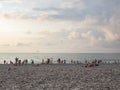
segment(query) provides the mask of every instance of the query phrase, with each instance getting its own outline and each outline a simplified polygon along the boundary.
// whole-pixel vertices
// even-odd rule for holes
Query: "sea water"
[[[111,62],[115,60],[120,60],[120,53],[0,53],[0,63],[3,63],[4,59],[5,60],[9,63],[11,61],[13,61],[14,62],[16,57],[17,57],[21,60],[28,59],[29,63],[31,62],[31,59],[35,61],[35,63],[41,63],[41,62],[44,58],[44,61],[48,59],[46,58],[48,58],[52,59],[55,64],[58,58],[59,58],[63,60],[66,60],[68,64],[69,63],[70,63],[71,60],[82,62],[86,61],[84,60],[91,61],[95,59],[100,60],[107,61]]]

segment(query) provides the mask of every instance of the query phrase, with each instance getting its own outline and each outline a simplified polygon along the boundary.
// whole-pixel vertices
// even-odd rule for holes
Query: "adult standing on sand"
[[[19,58],[17,56],[15,59],[15,65],[17,65]]]
[[[31,59],[31,64],[34,65],[34,60]]]
[[[21,60],[18,60],[18,64],[20,67],[21,63]]]
[[[4,60],[4,64],[6,64],[6,60]]]
[[[44,62],[44,59],[42,59],[42,64],[46,64]]]

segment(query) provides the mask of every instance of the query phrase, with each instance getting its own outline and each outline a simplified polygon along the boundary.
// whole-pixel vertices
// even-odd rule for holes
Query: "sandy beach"
[[[100,66],[88,68],[82,67],[84,65],[78,64],[79,65],[73,64],[63,64],[61,65],[55,64],[53,65],[41,65],[37,67],[35,67],[31,65],[18,66],[8,65],[0,65],[0,90],[120,90],[120,64],[100,64]]]

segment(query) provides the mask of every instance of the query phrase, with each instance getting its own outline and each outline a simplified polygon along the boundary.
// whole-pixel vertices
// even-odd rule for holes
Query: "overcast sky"
[[[92,52],[90,53],[97,52],[97,53],[104,52],[120,52],[120,0],[0,0],[0,52],[31,52],[29,53],[35,52],[54,53],[59,52],[66,53],[64,52],[71,53],[87,53]]]

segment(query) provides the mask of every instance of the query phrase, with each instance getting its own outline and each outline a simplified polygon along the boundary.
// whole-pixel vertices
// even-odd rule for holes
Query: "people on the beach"
[[[24,62],[24,64],[28,64],[28,59],[25,59]]]
[[[17,56],[15,59],[15,65],[17,66],[19,58]]]
[[[4,64],[6,64],[6,60],[4,60]]]
[[[10,63],[11,64],[13,65],[14,64],[11,60]]]
[[[91,63],[89,60],[89,63],[86,59],[85,61],[84,65],[85,63],[85,67],[94,67],[99,66],[99,64],[103,61],[101,60],[94,59]],[[28,64],[28,59],[24,59],[23,61],[21,60],[17,57],[15,58],[15,62],[10,61],[10,64],[12,64],[16,66],[20,66]],[[41,64],[53,64],[53,58],[47,58],[47,59],[45,62],[43,58],[42,61],[43,62],[36,64],[35,64],[33,59],[31,59],[31,64],[34,66],[39,66]],[[61,60],[63,59],[59,58],[58,57],[57,64],[67,64],[65,59]],[[71,63],[69,64],[83,64],[77,60],[71,60]],[[114,60],[114,63],[119,63],[119,60]],[[6,60],[4,60],[4,64],[6,64]]]
[[[40,64],[45,64],[44,59],[42,59],[42,63]]]
[[[71,60],[71,64],[79,64],[79,61],[77,60]]]
[[[57,64],[66,64],[66,60],[62,60],[59,58],[58,57]]]
[[[45,64],[50,64],[50,59],[48,58]]]
[[[94,67],[99,66],[99,64],[103,61],[101,60],[95,60],[97,59],[94,60],[90,63],[89,61],[88,63],[86,59],[85,63],[85,67]]]
[[[73,64],[73,60],[71,60],[71,64]]]
[[[18,60],[18,64],[20,67],[21,63],[21,60]]]
[[[43,58],[41,64],[53,64],[53,58],[47,58],[46,62]]]
[[[28,64],[28,59],[26,59],[22,61],[21,64],[21,65],[25,65]]]
[[[66,60],[64,58],[63,63],[66,64]]]
[[[35,60],[31,59],[31,64],[34,65],[34,61]]]
[[[61,63],[61,59],[59,58],[58,57],[57,63],[60,64]]]

